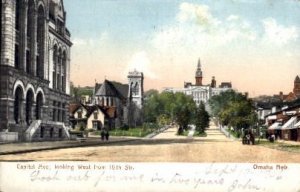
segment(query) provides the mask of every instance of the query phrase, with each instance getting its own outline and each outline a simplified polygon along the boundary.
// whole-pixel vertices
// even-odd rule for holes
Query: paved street
[[[115,162],[245,162],[254,163],[258,162],[279,163],[300,163],[300,154],[282,151],[277,150],[255,145],[256,146],[243,145],[238,141],[234,141],[225,137],[213,124],[207,131],[207,137],[199,137],[191,139],[185,136],[177,136],[175,127],[167,129],[162,133],[150,139],[140,139],[132,141],[117,143],[119,142],[98,146],[73,148],[44,151],[11,155],[4,155],[0,156],[0,160],[29,160],[50,161],[54,160],[65,161],[102,161],[106,162],[110,161]]]

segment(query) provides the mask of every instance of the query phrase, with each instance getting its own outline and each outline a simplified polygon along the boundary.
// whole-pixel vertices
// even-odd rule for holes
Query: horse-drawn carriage
[[[248,129],[244,131],[244,134],[242,138],[242,142],[243,144],[254,145],[255,143],[255,139],[254,135],[250,129]]]

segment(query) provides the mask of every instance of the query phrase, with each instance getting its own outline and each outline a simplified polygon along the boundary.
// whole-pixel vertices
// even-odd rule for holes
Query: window
[[[21,87],[18,87],[16,90],[15,94],[14,107],[14,117],[16,124],[18,124],[20,120],[22,111],[22,104],[23,96],[23,92]]]
[[[57,46],[55,45],[53,49],[53,72],[52,77],[53,85],[53,89],[56,89],[57,87],[56,79],[56,75],[57,59],[57,53],[58,55],[57,50]]]
[[[53,126],[50,130],[50,138],[53,138],[54,129]]]
[[[20,15],[21,17],[21,2],[22,1],[18,0],[16,2],[16,8],[15,23],[15,28],[16,30],[20,30],[21,19]]]
[[[114,106],[114,98],[111,98],[111,106]]]
[[[82,119],[82,111],[79,111],[77,112],[79,120],[81,117]]]
[[[96,119],[97,121],[98,117],[98,112],[94,112],[94,119]]]
[[[93,121],[93,129],[97,130],[98,128],[98,121]]]
[[[27,73],[31,73],[31,57],[30,52],[28,49],[26,52],[26,71]]]
[[[57,121],[60,122],[61,122],[61,107],[60,109],[61,105],[62,104],[58,103],[57,116]]]
[[[138,83],[133,84],[132,82],[132,95],[138,95],[139,93],[139,87]]]
[[[52,116],[53,114],[52,119],[54,121],[56,121],[56,101],[53,101],[53,107],[52,105],[53,109],[53,113]]]
[[[20,60],[19,47],[16,43],[15,48],[15,62],[14,60],[15,64],[15,68],[19,69],[20,67],[19,63],[21,62],[19,62]]]
[[[37,38],[37,54],[38,52],[36,67],[36,73],[38,77],[43,78],[44,78],[44,57],[45,39],[45,13],[44,8],[43,6],[39,6],[38,10],[37,19],[37,26],[36,30]]]

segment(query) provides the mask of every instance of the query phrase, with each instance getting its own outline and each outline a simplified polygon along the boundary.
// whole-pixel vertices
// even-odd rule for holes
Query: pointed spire
[[[297,75],[294,82],[300,82],[300,79],[298,75]]]
[[[201,69],[201,65],[200,58],[198,60],[198,64],[197,68],[200,69]]]
[[[198,62],[196,73],[196,77],[202,77],[202,73],[201,66],[200,58],[199,57]]]

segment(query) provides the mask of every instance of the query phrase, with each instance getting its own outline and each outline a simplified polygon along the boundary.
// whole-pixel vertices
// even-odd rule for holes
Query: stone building
[[[213,75],[212,79],[211,84],[204,85],[202,81],[203,79],[203,73],[202,71],[200,59],[199,58],[195,75],[195,85],[190,82],[185,82],[184,84],[184,88],[165,88],[164,91],[176,93],[177,92],[181,92],[187,95],[188,95],[192,96],[194,101],[198,105],[202,102],[206,104],[209,99],[214,95],[218,95],[222,92],[233,88],[231,82],[222,82],[219,87],[217,87],[217,83],[215,78]]]
[[[144,79],[143,72],[133,71],[128,73],[128,84],[124,84],[117,82],[106,80],[101,84],[96,83],[93,98],[92,100],[94,105],[99,105],[103,107],[115,107],[115,127],[121,127],[125,125],[134,126],[132,127],[142,124],[143,119],[142,118],[142,112],[144,91],[143,87]]]
[[[8,135],[16,136],[14,138],[20,141],[49,140],[59,140],[68,138],[69,136],[67,129],[69,122],[68,113],[70,86],[70,48],[72,44],[70,40],[70,33],[66,27],[66,14],[62,0],[1,0],[1,33],[0,74],[0,131],[2,140],[12,138]]]

